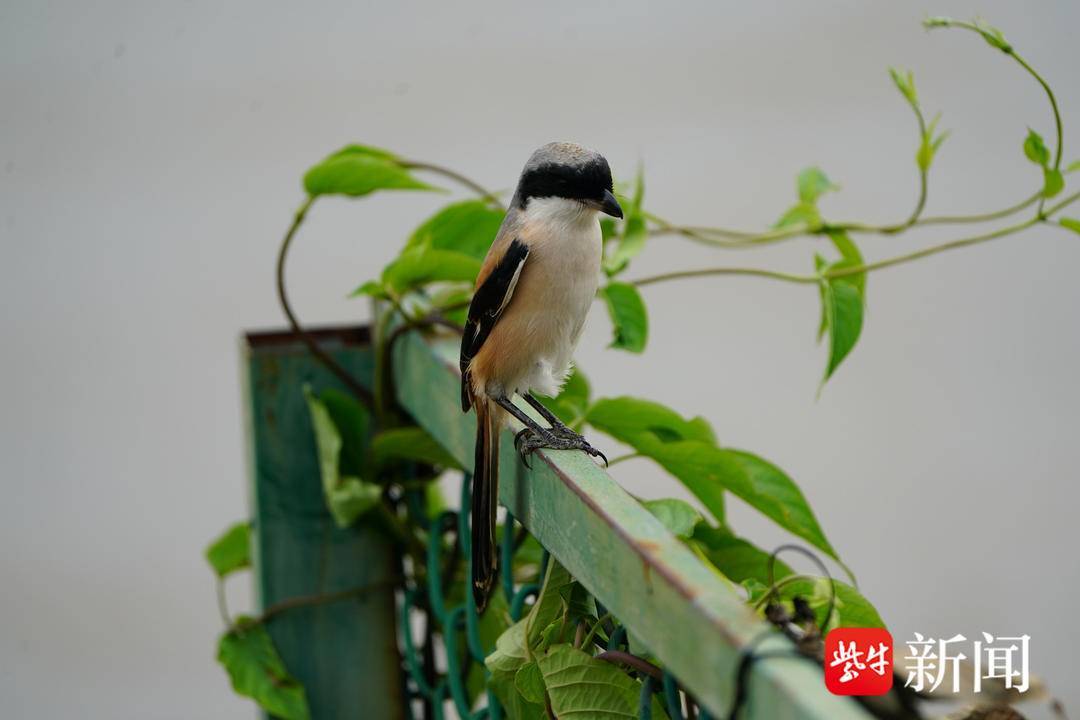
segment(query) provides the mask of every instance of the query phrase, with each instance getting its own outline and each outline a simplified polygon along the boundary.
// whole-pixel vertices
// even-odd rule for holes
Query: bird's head
[[[598,211],[616,218],[623,218],[623,212],[613,193],[613,184],[610,168],[605,158],[597,152],[572,143],[564,142],[554,142],[543,146],[534,152],[526,164],[521,176],[515,195],[515,203],[524,210],[533,199],[555,199],[569,201],[591,210]]]

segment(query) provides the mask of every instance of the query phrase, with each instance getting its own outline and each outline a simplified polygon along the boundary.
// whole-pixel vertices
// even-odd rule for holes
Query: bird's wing
[[[489,259],[482,269],[470,307],[463,333],[460,357],[460,367],[462,374],[462,409],[468,411],[471,405],[469,364],[481,348],[511,299],[518,280],[529,254],[529,247],[516,236],[498,260]]]

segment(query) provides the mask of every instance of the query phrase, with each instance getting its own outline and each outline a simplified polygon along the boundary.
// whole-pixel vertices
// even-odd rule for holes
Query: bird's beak
[[[623,211],[615,197],[611,191],[605,190],[603,199],[599,205],[599,210],[608,215],[617,218],[623,218]]]

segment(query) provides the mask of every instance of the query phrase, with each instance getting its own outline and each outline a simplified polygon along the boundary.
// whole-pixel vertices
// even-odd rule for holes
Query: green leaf
[[[925,165],[924,169],[928,170],[930,165],[943,142],[950,136],[951,132],[947,130],[929,140],[929,148],[924,154],[920,156],[920,162],[925,161]]]
[[[567,644],[553,646],[548,653],[537,660],[554,714],[558,718],[574,718],[578,720],[611,720],[615,718],[637,719],[641,685],[617,666],[589,655]],[[653,706],[653,718],[666,717],[654,695]]]
[[[1028,133],[1023,144],[1023,149],[1025,154],[1030,161],[1045,168],[1048,164],[1050,159],[1050,154],[1040,134],[1029,128]]]
[[[636,440],[634,447],[639,453],[656,461],[666,470],[681,481],[702,503],[715,519],[722,522],[725,512],[724,490],[730,490],[737,493],[753,494],[750,486],[741,480],[738,469],[733,464],[725,451],[708,444],[696,441],[680,441],[663,443],[648,435],[643,435]]]
[[[645,218],[639,214],[628,215],[623,224],[623,233],[613,254],[609,257],[604,259],[604,270],[609,277],[616,275],[626,268],[631,260],[639,254],[644,248],[648,237],[648,233]]]
[[[714,432],[708,421],[699,416],[688,420],[673,410],[659,403],[632,397],[600,398],[588,411],[587,422],[603,432],[632,447],[642,434],[653,435],[660,443],[684,440],[693,440],[715,445],[716,439]]]
[[[1064,217],[1059,220],[1060,225],[1077,233],[1080,234],[1080,220],[1066,217]]]
[[[938,135],[931,143],[933,152],[936,154],[941,145],[949,136],[951,132],[947,130]]]
[[[658,403],[626,396],[597,400],[587,413],[586,422],[602,432],[631,447],[641,454],[656,461],[679,480],[698,497],[713,516],[719,520],[724,517],[724,486],[715,480],[694,474],[697,470],[686,465],[684,456],[716,450],[716,438],[709,423],[700,416],[687,420],[672,410]]]
[[[534,649],[537,654],[545,654],[551,646],[567,642],[569,641],[568,634],[574,628],[565,617],[559,617],[543,629],[537,642]]]
[[[834,612],[827,629],[838,627],[886,627],[879,614],[871,603],[854,587],[839,580],[833,580],[836,590]],[[777,593],[781,599],[790,600],[797,596],[805,598],[816,614],[819,627],[825,623],[831,591],[829,579],[823,577],[792,580],[784,584]]]
[[[574,627],[579,619],[596,617],[596,607],[593,598],[583,586],[576,581],[561,589],[559,594],[562,599],[566,616],[570,626]]]
[[[901,72],[894,68],[890,67],[889,72],[895,84],[898,89],[911,105],[917,107],[918,103],[917,95],[912,71]]]
[[[1044,180],[1043,197],[1048,198],[1052,198],[1061,192],[1064,187],[1064,179],[1062,173],[1058,170],[1051,168],[1044,168]]]
[[[840,189],[825,174],[819,167],[809,167],[800,172],[797,179],[797,188],[800,201],[813,206],[820,196],[826,192]]]
[[[725,461],[731,463],[732,467],[725,467],[725,463],[718,463],[717,471],[722,472],[723,482],[733,493],[795,535],[804,539],[839,562],[840,558],[825,536],[804,496],[791,478],[779,468],[754,454],[744,451],[728,449],[720,451],[726,454]]]
[[[446,285],[434,289],[430,294],[430,304],[432,309],[441,312],[444,317],[463,326],[467,317],[469,304],[473,293],[471,283],[467,285]]]
[[[229,674],[233,689],[239,694],[254,699],[269,715],[286,720],[306,720],[310,717],[305,690],[287,671],[269,635],[262,624],[251,624],[250,619],[243,618],[237,627],[224,634],[219,641],[218,660]]]
[[[496,651],[487,657],[486,663],[493,672],[516,672],[523,662],[522,657],[526,655],[525,646],[541,651],[553,642],[561,642],[560,634],[574,627],[578,619],[596,617],[595,604],[585,588],[575,581],[564,567],[552,558],[539,596],[526,618],[503,634],[496,643]]]
[[[545,629],[564,614],[566,599],[569,595],[575,582],[567,570],[552,557],[545,582],[542,594],[528,614],[533,618],[529,623],[529,629],[528,640],[531,647],[535,644]]]
[[[566,636],[572,627],[564,618],[560,617],[549,624],[540,632],[538,640],[535,644],[535,650],[540,653],[544,653],[551,645],[567,642],[568,638]]]
[[[951,133],[948,131],[944,131],[940,134],[936,134],[936,127],[941,117],[939,112],[931,121],[928,125],[922,137],[919,149],[916,156],[917,165],[924,173],[928,171],[938,150],[942,144]]]
[[[829,337],[829,355],[823,383],[827,381],[854,347],[861,332],[863,317],[864,298],[856,282],[848,280],[852,275],[831,279],[823,279],[819,285],[822,297],[824,325]],[[829,270],[852,266],[850,262],[845,260],[829,266]]]
[[[375,483],[367,482],[357,476],[343,476],[338,466],[341,460],[342,438],[324,399],[317,398],[306,385],[304,391],[312,422],[323,488],[328,508],[336,523],[341,527],[349,526],[361,515],[377,505],[381,501],[382,488]]]
[[[430,465],[456,469],[461,469],[460,464],[422,428],[414,426],[384,430],[375,435],[372,440],[371,450],[374,466],[380,470],[396,461],[414,461]]]
[[[850,352],[856,343],[861,332],[863,316],[863,299],[854,284],[838,281],[826,282],[826,313],[830,338],[830,351],[825,376],[826,381]]]
[[[505,211],[494,207],[486,200],[467,200],[448,205],[437,212],[416,229],[406,243],[404,250],[422,247],[455,251],[482,260],[485,256],[505,217]]]
[[[380,281],[374,280],[367,281],[350,293],[349,297],[367,296],[374,297],[384,297],[386,294],[386,288]]]
[[[358,518],[380,503],[383,490],[376,484],[364,481],[356,477],[341,477],[339,484],[326,492],[328,506],[332,516],[339,527],[349,527]]]
[[[830,230],[827,234],[835,247],[841,255],[842,260],[846,262],[845,266],[857,267],[865,264],[863,256],[855,243],[846,231],[840,230]],[[859,290],[860,294],[865,294],[866,280],[866,272],[861,272],[856,274],[845,276],[843,280],[852,284]]]
[[[830,230],[827,234],[841,256],[841,261],[829,266],[821,256],[815,256],[815,264],[818,272],[822,273],[829,269],[835,269],[845,267],[859,267],[865,264],[862,254],[847,232],[842,230]],[[826,302],[826,294],[824,286],[819,286],[819,292],[822,300],[820,318],[817,337],[819,343],[830,328]],[[853,275],[843,276],[842,281],[851,283],[858,291],[865,305],[866,272],[861,272]]]
[[[601,292],[606,302],[614,331],[614,337],[610,347],[621,349],[636,353],[642,353],[647,343],[648,331],[648,319],[646,307],[636,287],[627,283],[610,282]]]
[[[382,283],[396,292],[401,293],[420,285],[435,282],[472,282],[480,272],[481,261],[469,255],[451,250],[436,249],[420,246],[405,251],[383,270]]]
[[[206,549],[205,556],[217,575],[222,578],[234,571],[250,566],[250,524],[244,520],[231,526]]]
[[[514,684],[516,689],[527,702],[538,704],[544,703],[545,687],[543,677],[536,661],[530,661],[520,667],[515,675]]]
[[[339,194],[358,198],[380,189],[399,189],[433,190],[438,189],[414,178],[393,154],[381,149],[358,145],[350,145],[332,154],[306,172],[304,179],[305,190],[312,196]]]
[[[687,539],[691,537],[697,524],[703,520],[702,516],[693,506],[682,500],[671,498],[642,501],[642,505],[652,514],[670,531],[678,538]]]
[[[985,24],[982,20],[976,19],[973,24],[984,39],[990,46],[1000,50],[1008,54],[1012,53],[1012,47],[1006,40],[1003,34],[998,28]]]
[[[718,447],[707,423],[699,418],[688,421],[661,405],[631,398],[619,398],[611,400],[598,400],[590,410],[586,421],[597,429],[632,447],[641,454],[654,460],[683,483],[718,520],[722,520],[724,511],[723,492],[730,491],[790,532],[806,540],[833,558],[840,560],[824,534],[800,489],[782,470],[751,453]]]
[[[528,659],[525,643],[528,620],[528,615],[501,634],[497,639],[495,650],[485,658],[485,664],[492,673],[503,672],[514,674]]]
[[[820,228],[822,224],[822,219],[819,211],[815,204],[801,202],[788,209],[774,225],[774,228],[778,229],[798,225],[805,225],[809,231],[813,232]]]
[[[1080,170],[1080,160],[1076,160],[1069,164],[1066,168],[1064,172],[1067,173],[1071,173]]]
[[[542,403],[565,423],[569,425],[574,425],[584,417],[589,407],[590,387],[586,377],[577,366],[574,366],[558,396],[554,398],[538,396]]]
[[[547,720],[547,715],[543,705],[539,703],[529,703],[518,691],[515,683],[516,673],[506,672],[492,672],[488,681],[488,685],[503,707],[505,715],[509,720]]]
[[[731,531],[724,527],[714,528],[703,522],[697,525],[693,534],[693,539],[712,563],[722,574],[733,582],[741,584],[748,580],[753,580],[760,583],[767,588],[769,583],[768,569],[770,554],[747,541],[734,535]],[[793,573],[790,567],[778,558],[774,564],[774,581]]]
[[[339,454],[338,470],[341,475],[360,476],[370,476],[369,451],[371,420],[367,409],[350,394],[333,388],[327,388],[318,395],[325,407],[341,439],[341,450]]]
[[[330,471],[323,474],[332,474],[336,476],[338,472],[338,462],[342,444],[341,436],[324,399],[314,393],[309,385],[304,384],[303,391],[311,418],[317,449],[320,454],[320,462],[326,461],[327,467],[320,470]]]
[[[805,225],[808,231],[815,232],[822,227],[823,221],[817,206],[817,202],[821,195],[829,191],[838,190],[839,186],[833,183],[820,168],[810,167],[801,171],[797,178],[797,190],[799,198],[799,202],[787,210],[773,226],[778,229],[798,225]]]
[[[931,16],[933,17],[928,17],[923,20],[923,24],[924,28],[929,29],[951,26],[954,22],[952,18],[945,16]]]
[[[622,225],[622,234],[615,251],[612,255],[604,259],[604,269],[608,276],[614,276],[626,268],[630,261],[643,250],[648,236],[646,220],[642,211],[642,206],[644,194],[644,176],[643,169],[639,166],[635,179],[633,196],[624,205],[623,209],[625,218]]]
[[[934,149],[932,144],[927,137],[924,137],[916,154],[916,159],[917,165],[924,173],[928,170],[932,163],[934,153]]]
[[[602,241],[605,243],[610,239],[617,236],[617,223],[612,217],[605,217],[600,219],[600,224],[602,237]]]

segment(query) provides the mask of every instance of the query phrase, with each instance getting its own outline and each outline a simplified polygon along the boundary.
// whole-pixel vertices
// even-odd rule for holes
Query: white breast
[[[569,371],[574,350],[599,285],[602,254],[602,239],[597,212],[576,201],[557,198],[532,198],[524,212],[524,223],[530,230],[530,273],[539,286],[530,289],[540,296],[543,310],[530,319],[536,361],[529,376],[523,379],[523,389],[532,389],[547,395],[556,395]]]

